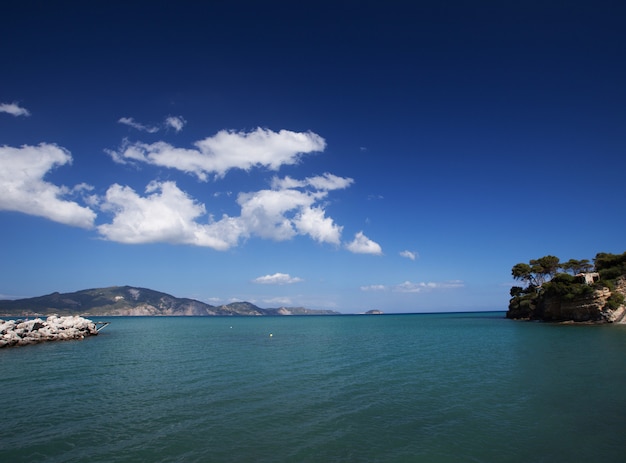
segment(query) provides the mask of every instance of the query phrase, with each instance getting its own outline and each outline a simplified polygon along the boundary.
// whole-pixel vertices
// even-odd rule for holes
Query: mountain
[[[175,297],[168,294],[149,289],[127,286],[116,286],[114,287],[88,289],[70,293],[55,293],[37,297],[14,300],[0,300],[0,316],[42,316],[54,314],[61,315],[106,316],[271,316],[294,315],[333,315],[339,313],[329,310],[315,310],[298,307],[292,309],[287,307],[264,309],[247,302],[239,302],[218,306],[214,306],[192,299]]]

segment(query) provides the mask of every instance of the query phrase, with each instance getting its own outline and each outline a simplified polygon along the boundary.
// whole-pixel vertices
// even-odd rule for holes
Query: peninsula
[[[592,263],[587,259],[579,260],[572,259],[562,263],[559,258],[551,255],[532,260],[528,263],[518,263],[512,269],[512,275],[517,280],[523,282],[526,286],[513,286],[510,292],[511,298],[506,316],[511,319],[537,320],[555,322],[612,323],[626,323],[626,310],[624,303],[626,296],[626,252],[622,254],[598,253]]]

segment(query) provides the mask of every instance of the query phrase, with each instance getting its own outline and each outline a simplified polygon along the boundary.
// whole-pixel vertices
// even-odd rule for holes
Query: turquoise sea
[[[112,323],[95,338],[0,350],[2,397],[0,428],[0,458],[7,462],[544,462],[626,462],[626,326],[571,326],[509,321],[500,313],[236,318],[206,317],[91,318]]]

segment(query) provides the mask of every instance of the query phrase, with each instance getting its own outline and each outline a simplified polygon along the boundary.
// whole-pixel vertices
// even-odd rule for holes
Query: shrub
[[[548,297],[559,297],[564,299],[570,301],[578,297],[583,297],[590,296],[594,291],[593,287],[590,286],[585,283],[581,283],[573,276],[566,274],[559,274],[552,279],[549,283],[544,284],[544,294]]]
[[[615,286],[614,281],[610,280],[599,280],[599,281],[595,283],[594,288],[601,289],[605,287],[609,289],[610,291],[614,291],[615,290]]]
[[[606,280],[614,280],[616,279],[623,274],[623,271],[618,267],[611,267],[611,268],[600,270],[599,274],[600,274],[601,279]]]
[[[621,306],[624,302],[624,295],[623,295],[619,293],[612,293],[610,297],[608,299],[606,303],[604,308],[606,309],[615,310]]]

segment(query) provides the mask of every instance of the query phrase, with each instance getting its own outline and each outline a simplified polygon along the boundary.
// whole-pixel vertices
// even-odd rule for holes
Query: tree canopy
[[[534,287],[539,287],[541,286],[555,275],[560,267],[560,258],[550,255],[537,259],[530,260],[529,264],[523,263],[519,263],[514,266],[512,270],[512,275],[514,279],[524,281]]]

